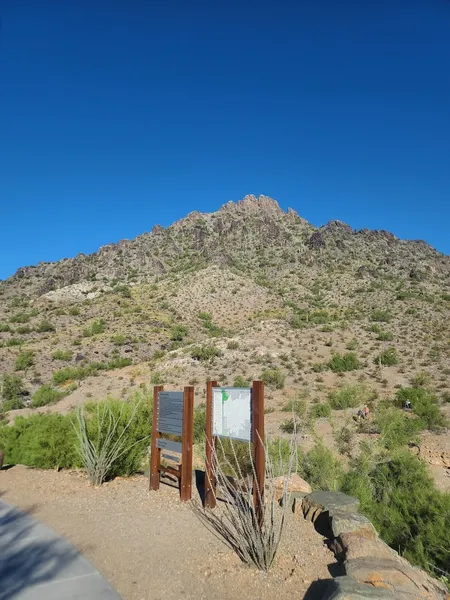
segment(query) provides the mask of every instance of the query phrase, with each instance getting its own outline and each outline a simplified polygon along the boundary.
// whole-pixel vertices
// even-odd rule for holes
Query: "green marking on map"
[[[229,394],[223,389],[221,389],[222,401],[222,403],[229,399]]]

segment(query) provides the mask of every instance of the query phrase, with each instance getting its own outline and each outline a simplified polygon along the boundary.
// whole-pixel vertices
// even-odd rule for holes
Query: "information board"
[[[228,437],[237,440],[251,442],[251,388],[214,387],[212,391],[213,399],[212,405],[213,409],[213,435],[223,437]]]
[[[158,428],[158,432],[177,435],[182,435],[183,413],[183,392],[160,391],[159,393],[158,412],[157,418]]]

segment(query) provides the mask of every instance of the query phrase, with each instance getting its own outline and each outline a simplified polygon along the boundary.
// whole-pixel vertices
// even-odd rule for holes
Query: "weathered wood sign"
[[[164,391],[163,386],[155,386],[153,397],[153,413],[149,484],[151,490],[159,490],[161,473],[167,473],[178,478],[180,485],[180,494],[182,502],[190,499],[192,494],[192,468],[193,446],[193,428],[194,388],[190,386],[184,388],[184,392]],[[180,463],[177,468],[161,465],[161,451],[174,452],[181,455]],[[181,442],[161,437],[165,435],[169,435],[181,437]],[[177,457],[165,456],[172,460]]]

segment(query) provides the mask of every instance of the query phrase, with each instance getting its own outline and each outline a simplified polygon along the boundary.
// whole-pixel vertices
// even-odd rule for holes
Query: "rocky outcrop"
[[[444,584],[433,578],[426,572],[413,566],[379,538],[373,524],[364,516],[358,512],[359,504],[358,500],[339,492],[328,492],[318,491],[304,497],[302,503],[304,517],[317,524],[324,521],[328,524],[329,544],[339,562],[343,565],[346,577],[338,577],[330,582],[321,597],[325,600],[359,600],[371,598],[389,598],[401,600],[450,600],[450,596]]]

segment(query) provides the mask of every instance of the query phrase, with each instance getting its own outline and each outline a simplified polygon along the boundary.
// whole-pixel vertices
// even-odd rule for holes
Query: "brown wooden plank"
[[[158,417],[157,419],[158,412],[159,392],[163,391],[163,386],[154,386],[153,397],[152,433],[149,477],[149,490],[158,490],[160,482],[159,471],[160,463],[161,449],[157,447],[157,440],[160,436],[158,429]]]
[[[264,497],[265,475],[265,452],[264,443],[265,439],[264,422],[264,383],[261,381],[253,381],[252,390],[252,433],[253,455],[255,470],[255,480],[253,486],[253,495],[255,511],[258,521],[262,527],[264,512]]]
[[[204,491],[205,495],[204,502],[205,507],[212,508],[216,507],[216,482],[214,476],[214,464],[215,452],[213,451],[214,445],[214,439],[212,434],[213,428],[213,401],[212,388],[218,386],[217,381],[208,381],[206,384],[206,456],[205,482]]]
[[[183,416],[182,451],[181,480],[181,501],[187,501],[191,499],[192,491],[192,478],[193,456],[193,420],[194,398],[194,387],[187,385],[184,389]]]

